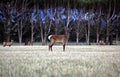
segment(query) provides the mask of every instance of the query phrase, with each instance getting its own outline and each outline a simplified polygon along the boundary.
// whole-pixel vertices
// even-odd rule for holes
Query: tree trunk
[[[87,43],[89,46],[90,42],[90,20],[88,20],[88,24],[87,35]]]
[[[114,0],[114,8],[112,13],[111,14],[112,7],[111,9],[112,5],[111,7],[112,1],[113,0],[109,1],[110,3],[109,2],[109,7],[106,20],[107,20],[107,26],[106,31],[107,29],[106,33],[107,31],[106,40],[106,44],[109,44],[109,40],[110,32],[110,27],[112,18],[115,14],[115,8],[116,0]],[[112,41],[112,40],[111,39],[111,41]]]
[[[22,20],[20,25],[19,23],[18,26],[18,32],[19,44],[20,46],[22,43]]]
[[[116,43],[118,46],[118,31],[116,34]]]
[[[98,45],[99,41],[99,33],[97,31],[97,41],[96,41]]]
[[[79,32],[76,32],[76,43],[78,46],[79,40]]]
[[[109,43],[109,39],[110,33],[109,34],[110,30],[110,25],[109,21],[107,21],[107,25],[106,32],[106,42],[107,46]]]
[[[80,43],[79,42],[79,24],[80,26],[79,22],[80,23],[79,21],[77,26],[76,33],[76,44]]]
[[[31,25],[31,42],[33,46],[34,36],[33,38],[34,34],[34,26],[32,22]]]
[[[55,24],[55,33],[57,36],[58,32],[58,26],[59,25]]]
[[[70,20],[70,0],[68,0],[68,4],[67,8],[68,6],[67,17],[67,22],[65,30],[65,34],[68,34],[68,28]]]
[[[7,42],[11,41],[10,40],[11,28],[9,27],[10,25],[10,19],[8,19],[7,24],[8,28],[7,29],[7,35],[6,33],[7,37]]]
[[[44,39],[43,32],[42,24],[40,24],[40,29],[41,37],[42,45],[46,44],[45,43]]]
[[[99,11],[99,15],[97,16],[96,23],[97,23],[96,26],[96,43],[99,44],[99,40],[101,27],[101,17],[102,11],[102,7],[100,5]]]
[[[20,29],[18,29],[18,35],[19,43],[21,46],[22,40]]]
[[[47,26],[45,26],[44,37],[44,41],[43,45],[47,44],[46,43],[47,33]]]

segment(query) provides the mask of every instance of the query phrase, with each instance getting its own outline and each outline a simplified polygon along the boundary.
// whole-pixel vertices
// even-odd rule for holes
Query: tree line
[[[48,35],[53,34],[68,34],[68,30],[71,29],[69,41],[74,42],[77,44],[80,42],[85,42],[89,45],[92,41],[98,44],[100,40],[104,40],[106,44],[112,44],[112,40],[113,42],[114,40],[117,45],[120,37],[120,8],[119,10],[120,4],[119,6],[120,1],[118,0],[2,0],[0,3],[0,42],[13,40],[17,42],[21,45],[21,43],[26,41],[27,40],[33,41],[36,42],[42,42],[42,44],[44,44],[48,41],[47,39]]]

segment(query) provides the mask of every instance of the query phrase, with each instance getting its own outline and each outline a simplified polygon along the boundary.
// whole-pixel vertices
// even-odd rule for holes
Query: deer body
[[[4,46],[9,46],[9,47],[13,44],[13,40],[10,41],[12,42],[3,42],[3,46],[6,47]]]
[[[52,50],[52,45],[53,47],[54,43],[59,42],[57,43],[62,43],[63,45],[63,51],[65,51],[65,47],[67,40],[68,42],[69,35],[52,35],[48,36],[49,41],[50,39],[49,50],[53,51]]]
[[[26,40],[25,43],[25,45],[33,45],[33,41],[29,40]]]

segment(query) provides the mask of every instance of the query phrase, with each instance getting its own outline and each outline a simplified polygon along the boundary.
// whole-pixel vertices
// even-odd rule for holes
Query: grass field
[[[66,46],[66,50],[64,53],[62,50],[62,46],[54,46],[53,48],[53,52],[48,51],[48,46],[16,46],[6,47],[0,46],[0,77],[120,77],[120,47],[119,45],[109,46],[99,46],[93,45],[89,46],[85,45],[86,46],[78,45],[80,46],[70,45],[72,46],[68,45],[70,46]]]

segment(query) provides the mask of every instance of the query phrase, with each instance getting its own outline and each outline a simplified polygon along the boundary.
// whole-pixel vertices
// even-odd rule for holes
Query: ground
[[[62,46],[53,46],[53,50],[52,52],[48,51],[48,46],[16,46],[6,47],[0,46],[0,77],[120,77],[120,46],[118,45],[109,46],[105,45],[82,45],[74,46],[76,45],[68,45],[70,46],[66,46],[66,50],[64,53],[62,50]]]

